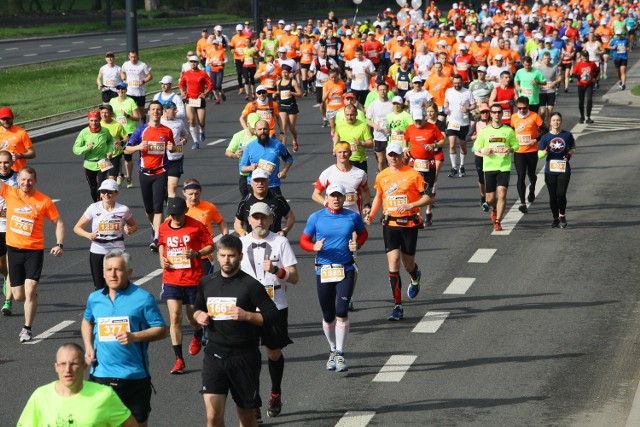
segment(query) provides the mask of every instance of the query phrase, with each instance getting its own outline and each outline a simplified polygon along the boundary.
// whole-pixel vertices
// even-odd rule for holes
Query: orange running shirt
[[[538,151],[538,147],[537,143],[532,145],[525,145],[536,138],[537,140],[539,127],[543,124],[543,120],[536,112],[530,112],[525,118],[520,118],[518,114],[513,114],[510,121],[511,125],[515,132],[519,145],[517,153],[525,153],[536,152]]]
[[[405,217],[420,213],[420,208],[415,208],[407,212],[399,213],[396,210],[399,205],[418,201],[422,196],[425,187],[425,183],[421,174],[408,166],[404,165],[399,171],[392,171],[387,167],[376,176],[375,184],[375,188],[378,194],[382,195],[382,199],[383,215],[388,215],[392,217]]]
[[[32,147],[32,143],[29,136],[25,130],[13,124],[8,130],[3,127],[0,127],[0,151],[8,151],[13,154],[22,154]],[[27,164],[25,159],[20,158],[15,160],[11,170],[18,172]]]
[[[0,195],[5,199],[7,207],[6,215],[7,221],[6,241],[7,245],[15,248],[33,250],[43,250],[45,246],[44,227],[44,220],[47,218],[52,221],[56,221],[59,217],[58,211],[55,205],[49,197],[36,190],[31,196],[26,196],[20,189],[12,187],[3,183],[0,191]]]

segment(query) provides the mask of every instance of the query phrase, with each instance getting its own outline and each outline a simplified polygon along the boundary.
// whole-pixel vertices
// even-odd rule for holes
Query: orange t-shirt
[[[479,44],[474,42],[470,47],[469,54],[473,55],[479,65],[487,65],[487,59],[489,52],[489,43],[483,43]]]
[[[375,181],[375,188],[378,194],[382,195],[382,201],[383,215],[388,215],[395,218],[411,216],[420,212],[420,208],[414,208],[409,211],[401,213],[397,213],[397,206],[418,201],[422,196],[425,186],[425,182],[421,174],[408,166],[403,166],[399,171],[392,171],[390,168],[386,168],[377,175]]]
[[[28,149],[32,148],[32,141],[25,130],[13,124],[8,130],[3,127],[0,127],[0,151],[7,151],[14,154],[24,154]],[[15,160],[11,170],[18,172],[28,163],[25,159],[20,158]]]
[[[345,82],[341,80],[336,83],[334,83],[331,79],[324,84],[323,89],[323,96],[326,96],[326,105],[327,109],[333,111],[338,110],[344,107],[344,102],[343,95],[346,91],[346,86]]]
[[[7,223],[6,241],[7,245],[15,248],[33,250],[41,250],[45,248],[44,225],[45,217],[54,222],[60,217],[57,208],[51,199],[37,190],[31,196],[26,196],[20,189],[12,187],[3,183],[0,191],[0,195],[5,199],[7,207],[6,215]]]
[[[211,45],[212,44],[208,42],[208,37],[206,38],[200,38],[197,43],[196,46],[196,50],[198,54],[201,58],[204,58],[208,49]]]
[[[343,43],[343,56],[345,61],[351,60],[355,58],[355,48],[361,45],[360,40],[351,38],[344,38]]]
[[[313,43],[304,43],[300,45],[300,50],[301,56],[300,63],[303,64],[311,64],[316,53],[316,50]]]
[[[276,93],[276,84],[281,74],[281,69],[278,65],[274,63],[274,70],[270,76],[266,72],[266,63],[262,63],[259,67],[257,72],[260,73],[260,84],[266,87],[268,93],[272,94]]]
[[[299,38],[295,35],[288,35],[285,33],[280,37],[279,42],[280,47],[285,47],[287,50],[286,56],[291,59],[299,57],[298,50],[300,47],[300,42]]]
[[[395,58],[395,54],[399,52],[402,56],[403,57],[412,58],[412,52],[411,48],[407,45],[400,46],[399,44],[395,44],[393,48],[390,52],[391,58]]]
[[[268,122],[270,130],[271,130],[270,134],[273,135],[275,128],[275,116],[279,114],[278,104],[274,101],[267,100],[267,104],[262,105],[256,101],[249,102],[245,107],[242,112],[242,117],[246,117],[250,114],[254,112],[260,115],[260,119]]]
[[[453,87],[452,81],[450,77],[444,75],[440,77],[433,73],[432,72],[426,80],[423,86],[430,93],[438,107],[444,107],[445,93],[448,88]]]
[[[219,224],[223,219],[216,206],[208,201],[201,200],[197,206],[192,207],[188,207],[186,215],[202,223],[207,228],[208,232],[213,240],[214,232],[212,227],[212,223]]]
[[[539,127],[543,124],[543,121],[537,113],[533,112],[529,112],[528,116],[521,118],[516,114],[511,115],[511,125],[514,130],[520,146],[517,151],[519,153],[523,153],[538,152],[538,144],[528,145],[524,145],[531,142],[532,140],[537,139]]]
[[[226,52],[224,48],[220,47],[218,49],[210,48],[207,52],[207,62],[210,66],[212,71],[216,72],[221,71],[224,67],[224,62],[226,58]]]
[[[236,34],[232,38],[229,44],[233,49],[234,59],[242,61],[244,57],[244,49],[247,47],[249,38],[247,36]]]

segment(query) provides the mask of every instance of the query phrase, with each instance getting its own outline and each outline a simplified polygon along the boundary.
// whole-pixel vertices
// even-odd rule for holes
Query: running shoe
[[[622,89],[622,82],[620,81],[619,80],[617,84],[620,89]]]
[[[560,220],[558,218],[554,218],[551,227],[554,228],[559,228],[560,226]]]
[[[526,205],[524,204],[520,204],[518,209],[519,209],[520,212],[525,214],[528,213],[528,209]]]
[[[294,152],[298,152],[299,148],[299,144],[297,142],[293,142],[293,150]]]
[[[559,221],[560,228],[566,228],[568,224],[565,216],[560,216]]]
[[[255,416],[257,424],[263,424],[263,420],[261,415],[261,411],[260,408],[254,408]]]
[[[202,347],[202,339],[197,337],[194,335],[190,343],[189,348],[189,353],[192,355],[197,355],[200,351]]]
[[[328,120],[324,119],[323,122],[322,127],[325,128],[328,126]]]
[[[281,412],[282,406],[281,395],[272,393],[271,392],[267,410],[267,415],[270,417],[277,417]]]
[[[336,362],[335,357],[336,359],[336,353],[335,351],[331,351],[329,355],[328,362],[327,360],[326,366],[326,370],[335,370],[336,368]]]
[[[4,302],[1,310],[3,316],[11,316],[12,314],[12,302],[8,300],[4,300],[6,301]]]
[[[412,280],[410,285],[407,289],[407,296],[411,299],[412,299],[416,298],[420,290],[420,289],[421,270],[417,270],[417,277],[416,281]]]
[[[594,86],[594,90],[598,90],[600,89],[600,85],[599,82],[595,82]]]
[[[199,150],[200,147],[198,142],[194,142],[191,148],[193,150]]]
[[[402,319],[403,319],[403,309],[401,305],[395,305],[393,310],[391,314],[389,315],[388,320],[391,321],[398,321]]]
[[[353,298],[350,298],[348,305],[348,311],[353,312],[355,311],[354,303]]]
[[[535,187],[532,183],[529,187],[529,193],[527,199],[529,203],[533,203],[534,202],[536,197],[535,192]]]
[[[578,122],[578,123],[583,124],[585,121],[585,119],[581,117]]]
[[[590,124],[596,123],[589,117],[588,117],[585,122],[585,123]]]
[[[33,338],[32,332],[29,330],[23,327],[19,335],[19,339],[21,343],[28,342],[32,340]]]
[[[460,166],[458,174],[459,177],[465,177],[466,175],[466,171],[464,167],[465,166]]]
[[[494,231],[502,231],[503,229],[501,225],[500,221],[496,220],[494,223]]]
[[[348,366],[345,361],[344,354],[341,352],[336,352],[335,359],[335,371],[338,372],[343,372],[348,371]]]
[[[491,211],[491,218],[492,222],[498,221],[497,220],[497,216],[496,211],[497,210],[493,209]]]
[[[150,248],[151,252],[157,253],[159,249],[158,247],[157,240],[154,239],[149,245],[149,250]]]
[[[427,227],[432,225],[432,212],[427,212],[425,215],[425,226],[427,226]]]
[[[490,207],[489,208],[489,204],[485,201],[487,200],[481,199],[480,205],[482,209],[484,212],[488,212]]]
[[[205,134],[204,132],[200,132],[200,142],[204,142],[206,137],[205,138]]]
[[[214,104],[218,105],[222,102],[218,99],[216,99],[214,103]]]
[[[128,178],[126,180],[127,185],[126,183],[126,188],[131,189],[129,188],[133,188],[133,186],[132,179]]]
[[[118,186],[119,188],[122,184],[124,180],[124,176],[122,175],[118,175],[118,176],[116,181]]]
[[[223,92],[221,93],[222,101],[226,101],[226,94]]]
[[[458,174],[458,170],[456,168],[452,168],[449,174],[448,173],[448,177],[456,177]]]
[[[622,84],[620,88],[621,90],[625,90],[626,89],[626,85],[624,84]]]
[[[176,361],[173,367],[170,372],[173,375],[179,375],[184,373],[185,364],[183,359],[176,357]]]
[[[607,74],[605,73],[602,74],[602,79],[605,80],[607,79]]]

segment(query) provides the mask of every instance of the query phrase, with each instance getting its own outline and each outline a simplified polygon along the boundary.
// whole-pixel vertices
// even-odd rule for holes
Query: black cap
[[[114,112],[113,107],[111,105],[107,104],[101,104],[103,105],[99,106],[99,110],[101,110],[105,109],[111,112]]]
[[[173,197],[175,198],[170,199],[168,203],[167,212],[168,215],[175,215],[184,214],[187,209],[186,201],[182,198],[178,197]]]

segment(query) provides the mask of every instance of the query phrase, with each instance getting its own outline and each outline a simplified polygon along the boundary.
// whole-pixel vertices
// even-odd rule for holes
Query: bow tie
[[[255,243],[255,242],[251,244],[252,249],[253,248],[258,248],[256,247],[266,248],[267,244],[266,242],[259,243]]]

